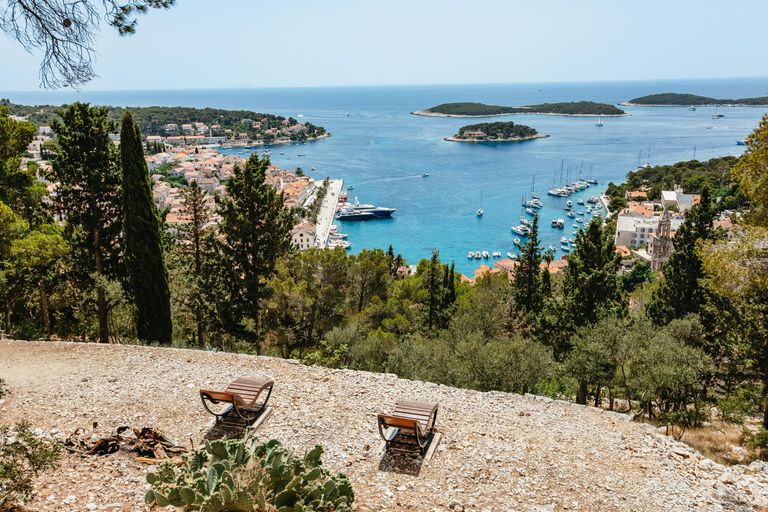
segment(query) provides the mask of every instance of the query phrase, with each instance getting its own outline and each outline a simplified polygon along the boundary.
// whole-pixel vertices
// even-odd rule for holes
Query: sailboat
[[[346,115],[348,116],[351,114],[349,112],[351,111],[348,110]]]
[[[597,121],[596,126],[600,127],[603,126],[602,118],[600,115],[598,122]]]
[[[482,200],[482,192],[481,190],[481,196],[480,207],[477,211],[476,214],[477,216],[481,216],[483,215]]]
[[[714,113],[712,116],[713,119],[718,119],[725,116],[723,114],[719,114],[717,111],[719,105],[716,105],[715,115]]]
[[[531,194],[531,198],[534,199],[540,199],[539,194],[538,196],[535,192],[535,175],[534,173],[532,181]]]

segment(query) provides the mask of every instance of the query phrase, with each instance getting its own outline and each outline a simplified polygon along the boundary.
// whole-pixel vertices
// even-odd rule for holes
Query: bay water
[[[671,92],[696,94],[718,98],[742,98],[768,95],[768,78],[737,78],[729,79],[620,82],[298,88],[201,90],[47,92],[35,91],[0,93],[15,103],[56,105],[76,101],[118,106],[183,106],[247,110],[285,116],[324,127],[333,137],[311,142],[271,147],[271,162],[291,171],[298,167],[317,180],[343,178],[352,200],[398,209],[390,219],[364,222],[338,222],[340,232],[348,233],[352,251],[392,247],[414,265],[437,249],[443,262],[455,261],[456,270],[471,276],[481,263],[491,266],[495,258],[479,260],[467,258],[469,251],[518,253],[510,227],[519,224],[522,196],[530,193],[533,185],[546,206],[541,211],[540,234],[544,245],[557,247],[556,258],[561,257],[560,236],[572,237],[575,229],[563,208],[567,199],[545,195],[554,183],[560,183],[560,168],[570,169],[571,180],[589,175],[601,183],[568,198],[573,201],[599,195],[610,181],[619,183],[640,164],[672,164],[679,161],[741,154],[745,148],[736,144],[754,130],[767,109],[760,107],[719,107],[722,118],[713,120],[714,107],[622,107],[630,117],[603,117],[603,127],[596,126],[597,118],[536,115],[522,115],[487,118],[436,118],[416,116],[409,113],[449,102],[474,102],[510,106],[571,101],[591,101],[616,104],[644,95]],[[551,137],[516,143],[463,143],[443,141],[464,125],[496,121],[509,121],[530,126]],[[559,217],[567,221],[565,230],[550,228],[550,221]],[[476,216],[482,200],[483,216]]]

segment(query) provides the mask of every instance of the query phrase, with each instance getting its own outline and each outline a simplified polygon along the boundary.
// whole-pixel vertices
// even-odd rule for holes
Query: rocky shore
[[[325,447],[324,465],[333,472],[345,471],[355,488],[357,511],[570,511],[575,510],[768,511],[768,474],[765,463],[725,467],[706,459],[686,445],[656,433],[652,426],[628,422],[628,416],[542,397],[494,392],[486,393],[400,379],[393,375],[310,367],[292,361],[246,355],[120,345],[0,341],[0,377],[6,381],[11,394],[0,400],[0,424],[11,424],[27,418],[43,438],[62,439],[80,427],[101,437],[121,425],[162,429],[180,444],[198,446],[210,430],[210,417],[202,408],[197,390],[223,388],[238,376],[269,376],[277,381],[271,401],[274,412],[257,434],[263,440],[276,439],[300,453],[320,442]],[[150,510],[142,499],[148,487],[144,476],[155,467],[137,462],[133,453],[121,451],[108,456],[85,456],[66,453],[59,468],[38,478],[30,510],[82,511],[87,510],[127,511]],[[395,458],[379,451],[380,441],[376,427],[376,413],[390,411],[401,398],[440,402],[437,424],[443,437],[430,462]]]
[[[455,136],[447,137],[444,140],[448,141],[459,142],[514,142],[531,140],[550,137],[550,135],[537,134],[529,137],[522,137],[506,138],[504,139],[498,138],[490,140],[485,139],[459,138]]]

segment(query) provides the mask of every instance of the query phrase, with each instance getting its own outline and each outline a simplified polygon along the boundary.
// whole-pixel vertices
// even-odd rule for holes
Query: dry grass
[[[712,425],[696,429],[686,431],[681,440],[698,451],[704,456],[718,463],[725,465],[748,464],[757,458],[757,454],[747,445],[742,442],[742,426],[723,422],[714,422]]]

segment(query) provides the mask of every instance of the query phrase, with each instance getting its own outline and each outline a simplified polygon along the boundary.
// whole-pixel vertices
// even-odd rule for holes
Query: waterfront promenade
[[[343,180],[329,180],[328,191],[319,210],[317,219],[316,230],[316,245],[321,248],[326,248],[331,226],[333,223],[339,196],[343,187]]]

